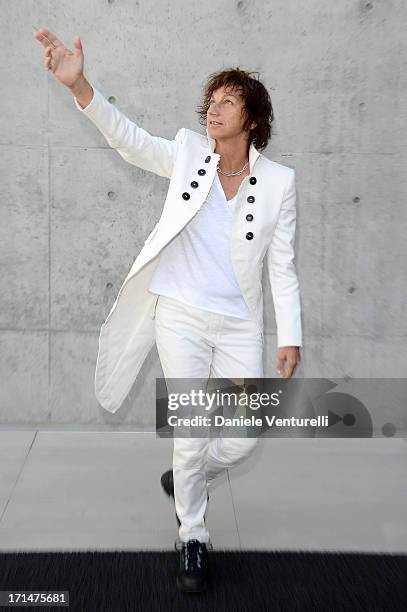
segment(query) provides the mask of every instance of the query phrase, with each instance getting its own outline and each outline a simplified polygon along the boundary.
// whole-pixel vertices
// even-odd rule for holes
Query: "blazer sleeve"
[[[299,284],[296,272],[294,247],[296,223],[296,200],[295,171],[291,168],[277,224],[267,252],[267,263],[276,319],[277,331],[277,341],[278,347],[289,346],[302,346],[301,304]]]
[[[93,93],[92,99],[86,107],[82,108],[74,96],[74,102],[78,110],[88,117],[101,132],[110,146],[116,150],[124,160],[143,169],[167,178],[171,177],[178,148],[183,132],[184,127],[178,131],[174,140],[168,140],[151,134],[129,119],[103,96],[99,90],[92,85]]]

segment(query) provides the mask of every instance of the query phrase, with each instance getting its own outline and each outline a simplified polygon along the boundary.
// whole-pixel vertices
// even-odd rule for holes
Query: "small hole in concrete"
[[[382,428],[382,432],[385,437],[392,437],[394,436],[396,432],[396,428],[394,424],[390,423],[385,423]]]

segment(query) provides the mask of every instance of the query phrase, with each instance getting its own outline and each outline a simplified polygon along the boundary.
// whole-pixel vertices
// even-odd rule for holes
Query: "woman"
[[[162,215],[135,262],[101,331],[95,387],[97,397],[105,408],[113,412],[118,409],[132,384],[151,345],[155,341],[169,391],[179,389],[176,379],[227,379],[263,378],[263,339],[261,275],[263,259],[267,258],[277,323],[278,361],[277,370],[285,378],[291,377],[300,359],[299,348],[302,344],[299,288],[294,265],[295,201],[294,171],[265,157],[259,152],[269,141],[273,111],[267,91],[261,82],[240,69],[226,70],[212,76],[206,84],[199,114],[206,127],[206,137],[183,127],[172,141],[152,136],[118,111],[83,75],[84,58],[80,37],[74,37],[74,52],[69,51],[49,30],[42,29],[33,33],[45,49],[44,66],[73,93],[77,109],[87,115],[126,161],[171,179]],[[167,494],[174,498],[181,545],[177,586],[184,591],[201,591],[207,584],[209,532],[205,524],[205,513],[210,485],[218,474],[244,460],[253,451],[257,438],[197,437],[174,437],[173,469],[163,474],[161,482]]]

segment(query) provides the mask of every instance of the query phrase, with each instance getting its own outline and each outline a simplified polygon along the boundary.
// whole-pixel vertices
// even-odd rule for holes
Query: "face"
[[[239,92],[228,87],[223,86],[212,93],[207,113],[207,128],[210,136],[216,139],[219,138],[233,137],[241,135],[248,135],[243,131],[244,117],[244,110],[243,112],[244,101]],[[254,127],[255,123],[251,125]]]

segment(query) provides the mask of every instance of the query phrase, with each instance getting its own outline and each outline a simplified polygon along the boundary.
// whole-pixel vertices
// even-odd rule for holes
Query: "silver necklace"
[[[248,160],[241,170],[234,173],[233,172],[229,173],[227,172],[223,172],[220,168],[220,161],[219,159],[217,166],[217,171],[226,176],[233,176],[240,175],[246,168],[249,162]]]

